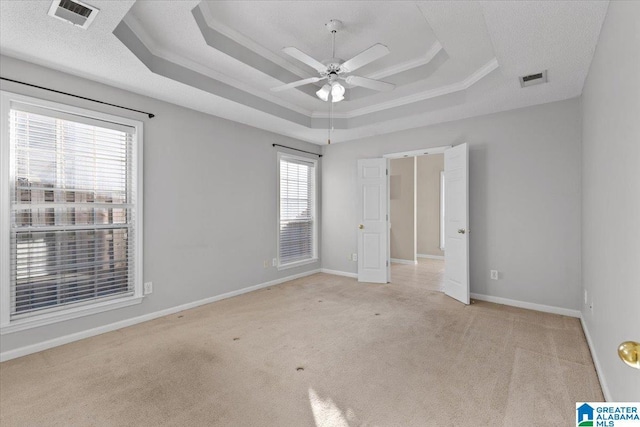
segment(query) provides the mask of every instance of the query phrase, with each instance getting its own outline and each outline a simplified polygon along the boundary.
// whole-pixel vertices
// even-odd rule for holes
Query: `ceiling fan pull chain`
[[[332,112],[333,106],[332,108],[333,103],[331,98],[330,100],[329,105],[329,117],[328,136],[328,144],[331,144],[331,133],[333,129],[333,121]],[[332,98],[332,94],[328,95]]]
[[[334,29],[332,32],[332,58],[335,58],[335,42],[336,32]]]
[[[328,133],[328,140],[327,144],[330,144],[331,142],[331,104],[333,103],[329,102],[329,120],[328,118],[329,123],[327,127]]]

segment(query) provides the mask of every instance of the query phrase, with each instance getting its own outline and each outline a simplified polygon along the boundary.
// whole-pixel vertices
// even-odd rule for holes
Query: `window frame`
[[[0,91],[0,116],[2,121],[0,128],[0,178],[0,321],[0,335],[16,332],[133,305],[140,304],[143,299],[143,151],[143,122],[109,114],[5,91]],[[10,154],[10,127],[8,123],[9,113],[13,103],[33,106],[70,114],[96,120],[112,122],[135,128],[135,134],[133,139],[134,149],[132,150],[136,197],[135,206],[135,258],[134,294],[130,295],[80,302],[64,307],[53,307],[26,317],[11,319],[10,243],[11,227],[10,211],[11,203],[12,176],[14,167]]]
[[[277,159],[277,230],[276,253],[277,264],[276,266],[278,270],[284,270],[301,266],[317,262],[319,260],[318,255],[318,230],[317,207],[318,193],[317,189],[318,183],[318,163],[317,159],[301,156],[283,152],[278,152]],[[290,159],[313,164],[313,168],[312,205],[313,245],[311,258],[285,263],[281,263],[280,250],[281,196],[281,178],[280,174],[281,168],[281,161],[284,159]]]

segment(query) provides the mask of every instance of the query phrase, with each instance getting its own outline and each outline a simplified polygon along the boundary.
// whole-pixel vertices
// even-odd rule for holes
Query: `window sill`
[[[72,307],[68,309],[15,320],[7,324],[0,327],[0,335],[4,335],[60,322],[103,312],[134,305],[140,304],[144,297],[142,296],[128,296],[130,297],[114,299],[84,306]]]
[[[278,271],[283,270],[285,270],[302,266],[313,263],[318,262],[319,258],[314,258],[310,259],[293,262],[288,264],[280,265],[277,266]]]

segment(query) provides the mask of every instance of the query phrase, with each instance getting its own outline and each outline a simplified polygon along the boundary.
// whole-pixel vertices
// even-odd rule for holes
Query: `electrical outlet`
[[[351,256],[351,260],[354,261],[358,261],[358,255],[357,253],[353,253]]]
[[[498,280],[499,276],[498,275],[498,271],[496,270],[490,270],[490,278],[493,280]]]
[[[587,305],[588,301],[588,292],[585,288],[584,293],[584,304]]]
[[[272,261],[272,267],[276,267],[278,262],[277,258],[273,258]]]
[[[151,282],[145,282],[144,285],[144,293],[145,295],[150,294],[153,292],[153,283]]]

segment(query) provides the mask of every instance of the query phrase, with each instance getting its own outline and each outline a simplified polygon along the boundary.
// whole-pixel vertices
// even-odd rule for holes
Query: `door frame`
[[[381,157],[387,159],[387,169],[390,169],[389,159],[394,159],[410,157],[416,157],[435,154],[443,154],[448,149],[453,148],[453,145],[444,145],[446,146],[441,146],[408,151],[398,152],[385,154]],[[390,173],[387,177],[387,219],[387,265],[387,282],[391,282],[391,273],[390,240],[390,221],[391,217],[390,208]]]
[[[453,148],[453,145],[447,145],[445,146],[441,146],[416,150],[400,152],[385,154],[381,157],[390,159],[408,157],[416,157],[426,155],[435,154],[439,154],[443,153],[448,149]]]

